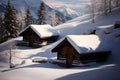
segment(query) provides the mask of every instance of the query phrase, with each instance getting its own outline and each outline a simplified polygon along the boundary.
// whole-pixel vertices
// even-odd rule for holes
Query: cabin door
[[[32,36],[29,36],[29,47],[33,47],[33,41],[34,43],[33,38]]]

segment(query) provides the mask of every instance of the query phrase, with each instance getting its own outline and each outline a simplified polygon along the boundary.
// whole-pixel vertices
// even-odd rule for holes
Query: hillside
[[[92,23],[90,20],[90,18],[88,14],[78,17],[67,22],[61,25],[56,26],[55,29],[59,31],[61,34],[61,36],[64,36],[72,34],[72,35],[75,34],[80,35],[81,34],[85,34],[89,33],[97,28],[97,27],[102,26],[111,26],[116,22],[114,21],[119,21],[120,19],[118,16],[119,14],[120,16],[120,12],[116,11],[117,12],[114,12],[106,16],[104,16],[104,15],[99,17],[99,18],[96,19],[95,23]]]
[[[64,16],[69,16],[74,19],[75,18],[81,15],[77,12],[67,7],[58,7],[60,8],[56,8],[54,9],[61,13],[63,13]]]
[[[120,12],[116,11],[106,16],[102,16],[102,17],[97,19],[95,23],[91,23],[89,17],[86,15],[77,18],[67,22],[61,25],[57,26],[56,27],[55,29],[59,31],[61,38],[62,38],[67,35],[74,35],[89,34],[95,30],[96,30],[95,35],[96,33],[99,37],[101,44],[101,46],[107,46],[107,48],[111,49],[112,52],[110,57],[108,61],[103,63],[94,63],[83,65],[79,65],[79,67],[66,68],[58,66],[58,65],[50,63],[52,62],[50,61],[56,58],[56,54],[51,53],[51,48],[59,42],[59,41],[47,46],[40,48],[35,49],[27,47],[17,47],[16,49],[12,49],[17,53],[15,53],[15,57],[13,57],[13,63],[16,64],[20,64],[14,68],[10,69],[8,67],[8,61],[6,60],[4,61],[3,59],[7,59],[7,56],[6,58],[5,54],[8,48],[9,49],[8,45],[7,44],[15,42],[21,41],[21,38],[14,39],[6,42],[2,44],[0,44],[1,53],[1,57],[3,53],[4,55],[3,57],[2,57],[3,62],[1,60],[0,69],[0,80],[44,80],[120,80],[120,75],[119,77],[120,71],[120,53],[119,55],[120,49],[120,28],[113,28],[115,21],[120,21]],[[47,59],[48,61],[45,63],[36,63],[32,62],[33,58],[38,58],[36,57],[43,58]],[[105,42],[104,44],[102,40],[106,41],[106,44]],[[4,63],[4,65],[2,65],[3,63]]]

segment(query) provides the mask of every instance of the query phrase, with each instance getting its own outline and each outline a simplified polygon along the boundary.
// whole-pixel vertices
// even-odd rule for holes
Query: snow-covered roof
[[[69,35],[67,36],[66,37],[67,41],[75,48],[77,52],[81,54],[82,53],[84,53],[96,51],[106,51],[104,50],[108,51],[109,50],[108,46],[107,48],[105,42],[100,43],[102,42],[101,41],[97,35]],[[58,44],[56,45],[54,46],[56,46],[61,43],[63,41],[58,41]],[[63,40],[66,38],[62,39]]]
[[[99,47],[100,43],[99,37],[95,35],[69,35],[68,37],[67,35],[67,40],[71,43],[74,48],[80,53],[92,52],[92,51],[97,49]]]
[[[21,30],[20,35],[22,33],[30,27],[38,36],[42,38],[54,36],[58,36],[58,32],[51,26],[47,24],[45,25],[37,25],[34,24],[30,25],[22,31]]]

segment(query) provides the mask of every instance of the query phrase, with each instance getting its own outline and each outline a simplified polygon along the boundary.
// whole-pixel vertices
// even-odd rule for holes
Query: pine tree
[[[99,0],[100,4],[96,5],[99,6],[98,12],[101,12],[105,14],[103,15],[107,15],[108,13],[108,0]]]
[[[10,0],[8,0],[8,5],[7,3],[6,10],[4,20],[4,26],[7,32],[7,34],[6,32],[7,38],[13,38],[17,36],[18,29],[16,28],[18,27],[17,24],[16,11],[14,7],[10,4]]]
[[[31,13],[29,9],[29,7],[26,11],[25,23],[25,27],[26,27],[31,24],[32,24],[32,18]]]
[[[0,28],[2,26],[3,22],[2,13],[0,11]]]
[[[62,19],[59,17],[57,17],[56,21],[56,25],[62,24]]]
[[[112,0],[109,0],[109,13],[111,13],[112,9]]]
[[[2,43],[3,39],[3,31],[4,33],[3,25],[3,19],[1,11],[0,13],[0,37],[1,35],[0,39],[0,43]]]
[[[20,10],[18,14],[17,13],[17,18],[19,29],[19,31],[23,30],[25,27],[25,14],[24,10]]]
[[[104,11],[105,15],[109,14],[107,12],[107,0],[103,0],[104,2]]]
[[[50,23],[48,23],[52,25],[50,26],[55,26],[56,24],[56,14],[54,10],[52,10],[48,13],[50,20],[49,18]]]
[[[42,2],[38,11],[38,16],[39,24],[46,24],[45,20],[46,8],[44,2]]]
[[[116,7],[119,7],[119,11],[120,9],[120,1],[118,0],[116,0]]]
[[[90,7],[90,11],[92,22],[93,24],[95,22],[95,18],[96,14],[95,16],[96,12],[96,0],[90,0],[91,4]]]
[[[7,40],[6,37],[7,36],[6,33],[7,33],[6,29],[3,24],[4,24],[3,19],[2,13],[0,13],[0,43],[1,43]]]

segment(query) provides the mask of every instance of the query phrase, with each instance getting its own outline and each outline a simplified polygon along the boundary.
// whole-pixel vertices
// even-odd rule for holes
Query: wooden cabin
[[[100,47],[100,43],[99,38],[95,35],[71,35],[66,37],[60,41],[58,41],[58,43],[53,47],[51,51],[54,53],[54,52],[56,53],[57,51],[57,60],[65,61],[65,65],[63,66],[67,67],[71,67],[73,63],[74,65],[74,63],[77,64],[83,63],[94,62],[98,62],[105,61],[110,53],[111,52],[107,50],[103,47]]]
[[[20,32],[19,36],[22,36],[23,38],[23,45],[25,45],[31,47],[40,47],[48,44],[56,41],[58,37],[58,32],[57,31],[53,29],[54,28],[49,25],[31,25],[29,26],[22,31]]]

